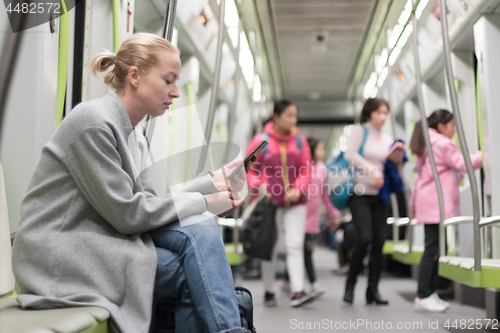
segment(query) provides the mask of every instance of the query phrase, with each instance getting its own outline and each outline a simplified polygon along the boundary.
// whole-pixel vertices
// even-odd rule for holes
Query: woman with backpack
[[[430,163],[425,145],[421,123],[417,122],[410,143],[410,149],[416,156],[416,165],[418,172],[410,202],[410,218],[417,218],[417,223],[425,225],[425,248],[419,267],[418,290],[414,306],[415,312],[425,312],[440,313],[444,312],[449,308],[449,304],[439,298],[436,292],[438,273],[439,245],[439,232],[440,210],[438,202],[438,197]],[[458,148],[452,140],[455,131],[453,114],[446,110],[440,109],[432,113],[428,118],[429,134],[438,172],[442,186],[446,219],[460,215],[459,184],[466,169],[464,159]],[[480,151],[471,155],[471,159],[474,169],[482,167],[482,154]]]
[[[257,155],[257,160],[250,169],[247,176],[247,181],[254,194],[267,194],[278,207],[276,213],[276,228],[285,230],[285,239],[287,255],[287,266],[291,281],[291,307],[298,307],[315,299],[304,292],[304,260],[303,253],[306,219],[306,192],[309,182],[309,169],[311,161],[310,149],[304,136],[299,134],[296,127],[298,111],[296,105],[286,100],[275,102],[273,120],[265,125],[263,132],[258,134],[253,138],[248,147],[249,153],[264,140],[270,142],[265,149]],[[275,289],[275,267],[277,256],[277,247],[275,243],[271,260],[262,260],[262,273],[265,289],[264,306],[276,306]]]
[[[357,240],[352,259],[345,288],[344,301],[350,304],[354,302],[354,289],[359,273],[363,266],[363,261],[369,245],[371,245],[369,265],[368,287],[366,291],[366,300],[367,304],[387,305],[388,301],[382,298],[378,291],[378,287],[382,266],[382,248],[386,238],[386,221],[388,206],[378,195],[384,184],[384,163],[387,158],[398,164],[402,163],[403,153],[398,150],[389,151],[394,141],[381,131],[389,111],[389,105],[385,100],[377,98],[370,98],[365,102],[361,114],[361,124],[353,127],[347,141],[347,148],[345,152],[345,159],[349,162],[351,167],[356,168],[354,192],[349,201],[352,219],[357,231]]]

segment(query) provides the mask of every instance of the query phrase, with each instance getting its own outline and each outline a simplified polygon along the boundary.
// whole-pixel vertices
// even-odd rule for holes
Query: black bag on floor
[[[276,205],[270,200],[266,198],[259,201],[246,223],[246,226],[244,230],[244,251],[246,255],[270,261],[273,249],[277,236],[275,221]]]
[[[235,289],[240,315],[241,323],[242,327],[252,333],[257,333],[253,324],[253,301],[252,296],[249,290],[243,287],[236,287]]]

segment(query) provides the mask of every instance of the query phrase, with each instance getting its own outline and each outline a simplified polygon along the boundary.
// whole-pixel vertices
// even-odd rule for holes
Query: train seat
[[[110,315],[106,309],[99,307],[87,307],[67,308],[44,310],[36,310],[22,309],[17,301],[16,294],[14,290],[15,284],[14,276],[12,271],[11,248],[11,243],[5,190],[2,166],[0,165],[0,332],[5,333],[50,333],[54,332],[61,333],[106,333],[108,330],[107,320]]]
[[[454,281],[476,288],[500,288],[500,259],[481,259],[481,271],[474,271],[474,259],[472,258],[445,256],[439,258],[439,275],[453,280]]]
[[[424,250],[424,245],[411,244],[411,252],[410,249],[409,240],[407,239],[399,241],[399,228],[406,226],[415,230],[417,226],[416,220],[409,221],[411,220],[405,217],[396,219],[392,217],[388,219],[388,224],[393,224],[395,228],[394,227],[393,241],[392,258],[396,261],[402,263],[406,265],[417,265],[420,263]],[[415,235],[412,232],[413,236],[415,238]],[[414,244],[416,239],[413,239]]]
[[[407,243],[398,243],[393,246],[393,251],[392,255],[393,259],[401,263],[408,265],[415,265],[419,264],[423,254],[424,250],[424,246],[416,245],[412,245],[411,252]]]
[[[44,310],[36,310],[22,309],[15,297],[8,297],[0,300],[0,331],[3,333],[15,333],[19,332],[34,333],[51,333],[55,332],[60,333],[104,333],[108,331],[107,326],[107,320],[109,317],[109,313],[106,309],[98,307],[89,307],[67,308]]]

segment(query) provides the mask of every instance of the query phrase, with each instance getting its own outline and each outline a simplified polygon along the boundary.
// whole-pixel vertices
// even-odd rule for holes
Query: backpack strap
[[[300,135],[296,135],[296,142],[298,149],[301,154],[302,151],[302,141]]]
[[[298,134],[296,137],[296,142],[299,152],[302,152],[303,146],[301,137]],[[263,141],[267,141],[269,144],[269,138],[270,138],[268,133],[263,132],[262,135],[262,139]],[[268,145],[266,145],[263,150],[263,156],[266,156],[268,152]]]
[[[262,132],[262,140],[268,142],[269,145],[269,134],[264,132],[263,134]],[[268,145],[266,145],[263,150],[263,156],[266,156],[268,152]]]
[[[364,146],[367,139],[369,133],[368,132],[368,128],[364,127],[363,126],[364,130],[364,135],[361,147],[360,146],[359,153],[362,157],[364,153]]]

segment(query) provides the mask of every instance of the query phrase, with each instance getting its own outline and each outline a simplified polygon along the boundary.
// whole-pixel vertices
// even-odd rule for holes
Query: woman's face
[[[385,104],[382,104],[378,109],[371,113],[370,118],[368,122],[374,127],[377,129],[381,129],[386,121],[389,110]]]
[[[452,139],[455,133],[455,123],[453,118],[451,121],[450,121],[446,124],[439,123],[438,126],[438,132],[443,135],[444,135],[450,139]]]
[[[275,126],[282,131],[286,132],[290,132],[296,125],[297,121],[297,115],[298,111],[296,106],[294,105],[290,105],[278,116],[274,115],[273,121]]]
[[[320,143],[318,143],[316,147],[314,152],[315,162],[320,161],[322,161],[324,158],[324,145],[321,141]]]
[[[163,115],[172,103],[174,99],[179,97],[179,93],[176,82],[179,78],[181,67],[181,63],[179,55],[173,52],[161,51],[157,53],[158,63],[147,73],[139,73],[137,92],[138,103],[143,107],[142,112],[144,116],[149,115],[154,117]]]

